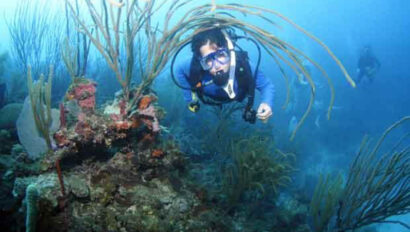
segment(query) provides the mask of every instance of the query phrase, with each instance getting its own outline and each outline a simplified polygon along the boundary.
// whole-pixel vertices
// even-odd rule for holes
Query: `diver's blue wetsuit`
[[[255,84],[256,88],[261,94],[261,102],[268,104],[273,109],[274,85],[267,79],[261,71],[258,71]],[[211,80],[212,76],[208,73],[203,76],[202,82],[203,90],[203,94],[215,100],[223,101],[224,100],[228,100],[229,98],[226,92],[220,87],[214,84],[205,85],[205,83]],[[191,57],[179,63],[176,68],[176,76],[180,84],[185,87],[189,88],[189,83],[187,80],[189,77],[191,61]],[[236,99],[243,100],[244,95],[246,94],[243,89],[239,89],[237,80],[235,80],[234,85],[234,89],[237,96]],[[184,90],[184,98],[187,103],[192,102],[192,94],[190,90]],[[254,73],[255,65],[250,63],[252,74]]]
[[[380,68],[381,64],[377,58],[373,55],[369,47],[368,49],[362,54],[361,55],[358,62],[358,75],[356,81],[358,84],[362,80],[363,76],[367,76],[369,80],[369,81],[373,81],[373,76]]]

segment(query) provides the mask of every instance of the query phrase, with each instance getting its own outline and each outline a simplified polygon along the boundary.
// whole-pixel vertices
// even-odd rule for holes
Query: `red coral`
[[[154,149],[151,154],[152,157],[157,158],[162,158],[164,155],[165,154],[164,151],[163,151],[160,149]]]
[[[90,95],[95,95],[96,91],[96,85],[94,82],[91,82],[84,84],[79,84],[75,86],[74,90],[74,94],[76,98],[77,99],[78,99],[82,98],[87,97]]]
[[[79,106],[84,109],[89,109],[94,110],[96,104],[95,100],[95,96],[91,96],[86,98],[82,100],[79,100],[78,102]]]
[[[117,131],[124,130],[128,130],[132,125],[132,123],[126,120],[122,121],[116,121],[115,123],[115,127]]]
[[[155,101],[154,97],[153,97],[149,95],[147,95],[143,96],[140,100],[138,105],[138,109],[143,110],[141,109],[146,109],[151,103],[154,99]]]
[[[78,100],[77,101],[79,106],[83,109],[95,110],[94,109],[96,104],[95,100],[96,88],[96,83],[90,81],[87,83],[81,83],[74,86],[72,90],[68,93],[67,97],[69,100],[74,99]]]

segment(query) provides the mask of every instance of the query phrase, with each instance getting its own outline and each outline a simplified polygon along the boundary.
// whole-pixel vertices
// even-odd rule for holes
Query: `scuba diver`
[[[257,117],[265,123],[272,115],[272,108],[274,93],[274,86],[258,69],[260,59],[260,55],[256,66],[250,63],[247,53],[241,49],[235,51],[233,40],[240,37],[229,36],[225,29],[213,28],[201,32],[195,35],[191,42],[191,48],[193,56],[178,64],[176,68],[176,74],[179,84],[177,83],[173,74],[173,63],[171,66],[171,75],[178,86],[183,89],[184,98],[188,105],[188,109],[195,113],[200,109],[199,101],[205,104],[222,106],[223,104],[234,101],[242,102],[247,95],[248,100],[243,113],[243,119],[250,123],[255,123]],[[261,102],[256,112],[252,107],[254,101],[255,89],[261,92]]]
[[[360,57],[358,63],[358,68],[357,70],[358,74],[356,82],[358,83],[362,80],[363,76],[366,76],[369,80],[371,83],[374,79],[374,77],[380,68],[381,65],[379,61],[374,55],[372,51],[370,46],[364,46],[361,51]]]

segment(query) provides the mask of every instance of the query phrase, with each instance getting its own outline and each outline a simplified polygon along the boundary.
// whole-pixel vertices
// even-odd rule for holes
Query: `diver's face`
[[[200,47],[200,52],[202,57],[205,57],[210,54],[215,52],[221,48],[216,45],[215,43],[210,43],[209,40],[206,44]],[[223,64],[218,63],[220,62],[214,62],[214,63],[213,67],[209,70],[209,73],[214,76],[216,75],[216,73],[222,70],[224,72],[228,72],[229,68],[229,63]]]

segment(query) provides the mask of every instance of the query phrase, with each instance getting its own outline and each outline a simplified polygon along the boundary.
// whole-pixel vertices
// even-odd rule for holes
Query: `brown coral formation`
[[[196,231],[209,227],[211,231],[222,231],[225,227],[221,221],[203,220],[201,216],[212,211],[202,206],[202,200],[185,186],[169,179],[171,173],[177,174],[183,171],[184,158],[173,142],[165,144],[157,138],[160,130],[159,121],[162,111],[155,105],[156,97],[152,93],[139,97],[137,110],[130,117],[126,109],[127,105],[123,99],[118,102],[119,111],[108,115],[99,113],[95,108],[95,84],[83,78],[80,84],[72,84],[65,100],[60,107],[62,127],[53,135],[57,146],[55,151],[46,155],[42,161],[42,174],[33,180],[22,178],[22,182],[27,180],[27,184],[34,181],[42,193],[39,202],[41,213],[37,223],[37,229],[43,231],[175,231],[185,230]],[[20,196],[24,196],[24,191],[20,191]],[[201,208],[208,210],[197,210]]]

